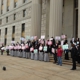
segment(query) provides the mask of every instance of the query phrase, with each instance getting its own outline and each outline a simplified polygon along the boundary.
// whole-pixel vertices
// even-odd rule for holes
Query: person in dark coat
[[[77,61],[80,65],[80,42],[79,45],[77,48]]]
[[[4,50],[2,49],[1,48],[1,55],[3,55]],[[2,48],[4,47],[3,43],[1,47]]]
[[[9,45],[8,45],[6,50],[7,54],[8,56],[9,54]]]
[[[72,69],[70,70],[76,70],[76,62],[77,54],[77,50],[74,44],[72,44],[71,55],[73,65],[72,63]]]
[[[49,54],[48,49],[48,45],[46,44],[45,46],[47,47],[47,51],[44,50],[44,60],[45,62],[49,62]]]

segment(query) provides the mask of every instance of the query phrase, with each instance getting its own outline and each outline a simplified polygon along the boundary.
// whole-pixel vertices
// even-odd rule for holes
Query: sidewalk
[[[71,71],[70,68],[71,70],[71,66],[67,65],[59,66],[50,62],[47,63],[47,62],[36,61],[27,59],[20,58],[7,56],[5,55],[1,56],[0,54],[0,80],[80,80],[80,67],[78,67],[76,71]],[[7,70],[8,71],[3,71],[2,68],[4,66],[6,66]]]

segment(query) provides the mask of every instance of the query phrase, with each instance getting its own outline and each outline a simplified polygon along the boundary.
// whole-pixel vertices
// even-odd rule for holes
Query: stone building
[[[20,37],[33,36],[35,35],[39,37],[42,35],[45,35],[46,37],[46,38],[50,37],[54,36],[52,37],[58,36],[62,34],[66,34],[68,37],[69,38],[74,37],[72,36],[76,37],[80,37],[80,31],[79,33],[80,27],[80,22],[79,24],[80,18],[80,0],[0,0],[0,42],[4,43],[6,46],[6,44],[10,44],[12,40],[19,41],[20,41]]]

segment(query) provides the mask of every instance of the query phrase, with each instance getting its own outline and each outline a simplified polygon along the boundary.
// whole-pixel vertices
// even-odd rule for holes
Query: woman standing
[[[44,60],[45,62],[49,62],[49,54],[48,50],[48,46],[47,43],[44,47]]]
[[[40,44],[39,49],[39,60],[42,61],[44,60],[43,50],[43,46],[44,45]]]

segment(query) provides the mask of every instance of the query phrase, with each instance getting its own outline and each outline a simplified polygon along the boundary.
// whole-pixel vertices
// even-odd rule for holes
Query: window
[[[23,16],[24,18],[26,14],[26,10],[23,10]]]
[[[0,19],[0,26],[2,23],[2,19]]]
[[[25,23],[23,23],[22,26],[22,32],[26,31],[25,30]]]
[[[14,20],[16,20],[16,14],[14,14]]]
[[[5,28],[5,35],[7,35],[7,28]]]
[[[1,10],[1,14],[3,14],[3,10]]]
[[[28,0],[23,0],[23,4],[24,3]]]
[[[10,1],[11,0],[7,0],[7,11],[9,11]]]
[[[13,26],[12,33],[13,35],[15,32],[15,26]]]
[[[14,8],[18,7],[17,6],[17,2],[14,2]]]
[[[12,38],[12,41],[15,41],[15,38]]]
[[[23,37],[25,37],[25,24],[26,23],[22,24],[22,28],[21,35]]]
[[[7,43],[7,39],[5,38],[4,43],[5,47]]]
[[[3,0],[1,2],[1,14],[3,14],[3,9],[4,5],[3,4]]]
[[[7,6],[7,11],[9,11],[9,6]]]
[[[1,35],[1,28],[0,30],[0,37]]]
[[[17,4],[18,0],[14,0],[14,8],[18,7],[17,6]]]
[[[6,24],[8,21],[8,17],[6,17]]]
[[[15,26],[13,26],[12,29],[12,41],[16,40],[15,39]]]

